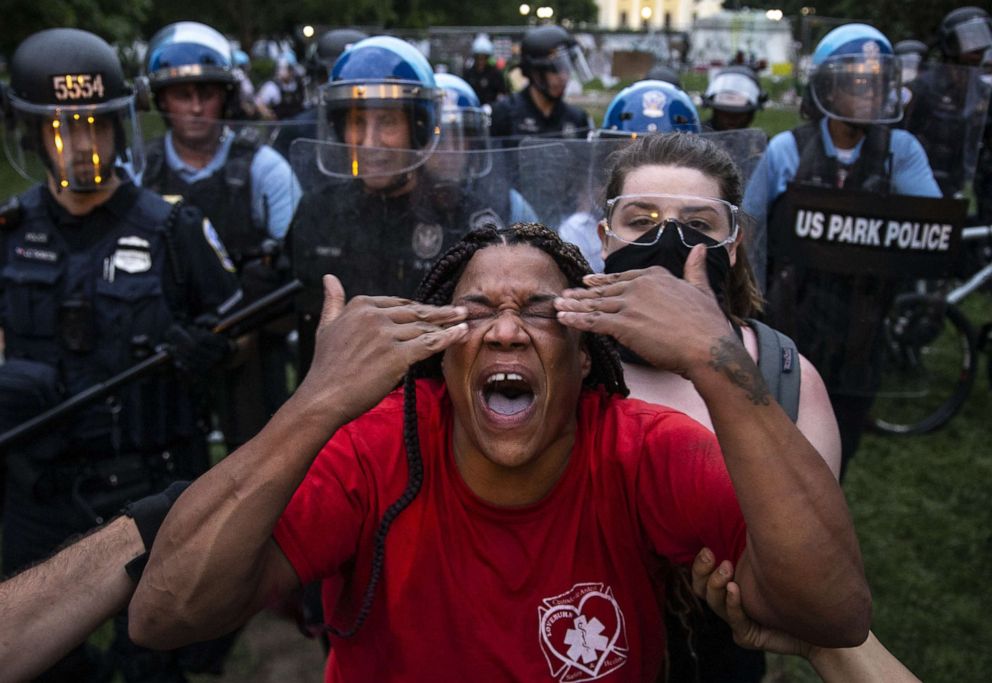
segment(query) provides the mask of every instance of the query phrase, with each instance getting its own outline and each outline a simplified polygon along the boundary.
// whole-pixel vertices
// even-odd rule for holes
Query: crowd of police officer
[[[164,28],[150,40],[144,78],[129,86],[113,48],[95,35],[72,29],[50,29],[27,38],[12,57],[3,106],[6,151],[13,166],[39,184],[5,204],[0,215],[0,316],[7,359],[0,368],[0,427],[5,431],[164,348],[173,360],[4,450],[3,571],[7,575],[45,556],[66,539],[99,523],[127,503],[180,478],[193,478],[209,467],[206,434],[219,426],[230,450],[252,437],[287,396],[291,352],[295,346],[298,372],[307,371],[320,307],[320,275],[333,271],[353,294],[411,294],[429,263],[467,230],[482,225],[543,220],[580,245],[594,267],[602,264],[596,235],[597,171],[615,140],[652,133],[722,131],[747,128],[767,98],[754,71],[735,65],[714,73],[701,103],[713,113],[705,124],[674,73],[657,70],[615,97],[598,132],[587,113],[564,101],[568,78],[588,76],[580,48],[560,26],[530,29],[521,43],[520,67],[528,85],[511,96],[491,64],[492,42],[476,39],[467,78],[435,74],[422,54],[402,40],[341,29],[319,37],[308,63],[317,82],[315,105],[274,129],[238,121],[240,87],[232,48],[220,32],[197,22],[180,22]],[[972,176],[982,218],[992,211],[992,147],[985,119],[989,98],[975,68],[992,45],[989,15],[979,8],[960,8],[944,19],[935,42],[944,63],[958,69],[950,80],[925,63],[903,93],[893,93],[898,50],[873,28],[854,24],[820,42],[805,102],[813,120],[768,147],[743,207],[761,218],[771,216],[788,180],[831,187],[938,196],[960,194]],[[121,619],[111,657],[83,646],[50,672],[45,680],[106,680],[119,667],[127,680],[184,680],[184,671],[218,670],[230,641],[181,653],[150,653],[130,645]],[[217,331],[217,320],[293,277],[305,285],[291,312],[233,340]],[[986,139],[972,172],[940,159],[960,161],[962,120]],[[144,143],[137,103],[149,97],[161,118],[163,134]],[[871,393],[861,391],[849,418],[852,453]],[[919,158],[931,176],[904,180],[899,158]],[[846,109],[841,97],[856,85],[868,108]],[[905,104],[907,133],[889,129]],[[813,300],[807,322],[826,319]],[[865,60],[884,67],[866,79]],[[802,342],[823,328],[796,331]],[[505,138],[497,150],[489,136]]]

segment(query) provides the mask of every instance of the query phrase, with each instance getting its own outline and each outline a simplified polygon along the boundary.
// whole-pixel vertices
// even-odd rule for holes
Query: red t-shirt
[[[397,517],[387,537],[384,569],[369,618],[354,638],[333,638],[325,681],[655,681],[663,663],[664,639],[661,603],[666,562],[689,563],[704,544],[719,557],[737,559],[745,544],[745,526],[714,434],[683,414],[643,402],[609,396],[601,391],[583,391],[579,402],[576,441],[564,474],[542,501],[523,507],[501,508],[479,500],[462,480],[451,452],[452,408],[443,382],[423,380],[418,383],[418,420],[424,467],[423,486],[413,503]],[[351,626],[369,578],[374,534],[383,513],[402,493],[408,480],[402,434],[403,398],[401,389],[389,395],[374,409],[339,430],[321,452],[275,528],[274,537],[304,583],[323,578],[325,611],[337,628]]]

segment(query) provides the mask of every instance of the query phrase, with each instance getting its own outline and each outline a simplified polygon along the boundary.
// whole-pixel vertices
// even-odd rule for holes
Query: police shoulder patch
[[[232,273],[236,272],[235,266],[227,253],[225,248],[212,224],[208,218],[203,218],[203,230],[204,236],[217,256],[225,270]]]

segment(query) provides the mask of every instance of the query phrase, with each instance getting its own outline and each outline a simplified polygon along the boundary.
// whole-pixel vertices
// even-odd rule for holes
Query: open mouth
[[[495,414],[501,416],[514,416],[523,413],[534,404],[535,395],[528,381],[521,374],[510,372],[496,372],[487,377],[483,387],[483,399],[486,406]]]

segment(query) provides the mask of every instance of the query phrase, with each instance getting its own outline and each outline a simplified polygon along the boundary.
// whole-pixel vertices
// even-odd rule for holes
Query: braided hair
[[[577,247],[560,239],[557,234],[543,225],[532,223],[516,223],[504,229],[490,224],[469,233],[440,257],[420,283],[414,299],[426,304],[449,305],[455,289],[468,263],[476,252],[489,246],[526,244],[550,255],[565,276],[570,287],[581,287],[583,276],[593,272]],[[345,638],[353,636],[367,619],[383,569],[386,536],[393,521],[416,497],[422,485],[423,469],[417,418],[416,379],[423,377],[441,377],[442,352],[412,366],[404,378],[404,416],[403,435],[408,467],[408,482],[403,494],[386,510],[375,533],[372,567],[368,584],[358,613],[352,626],[344,631],[325,624],[325,629],[336,636]],[[591,368],[583,383],[591,387],[602,385],[608,393],[626,396],[629,392],[624,380],[621,362],[614,340],[603,335],[583,333],[582,340],[590,357]]]

